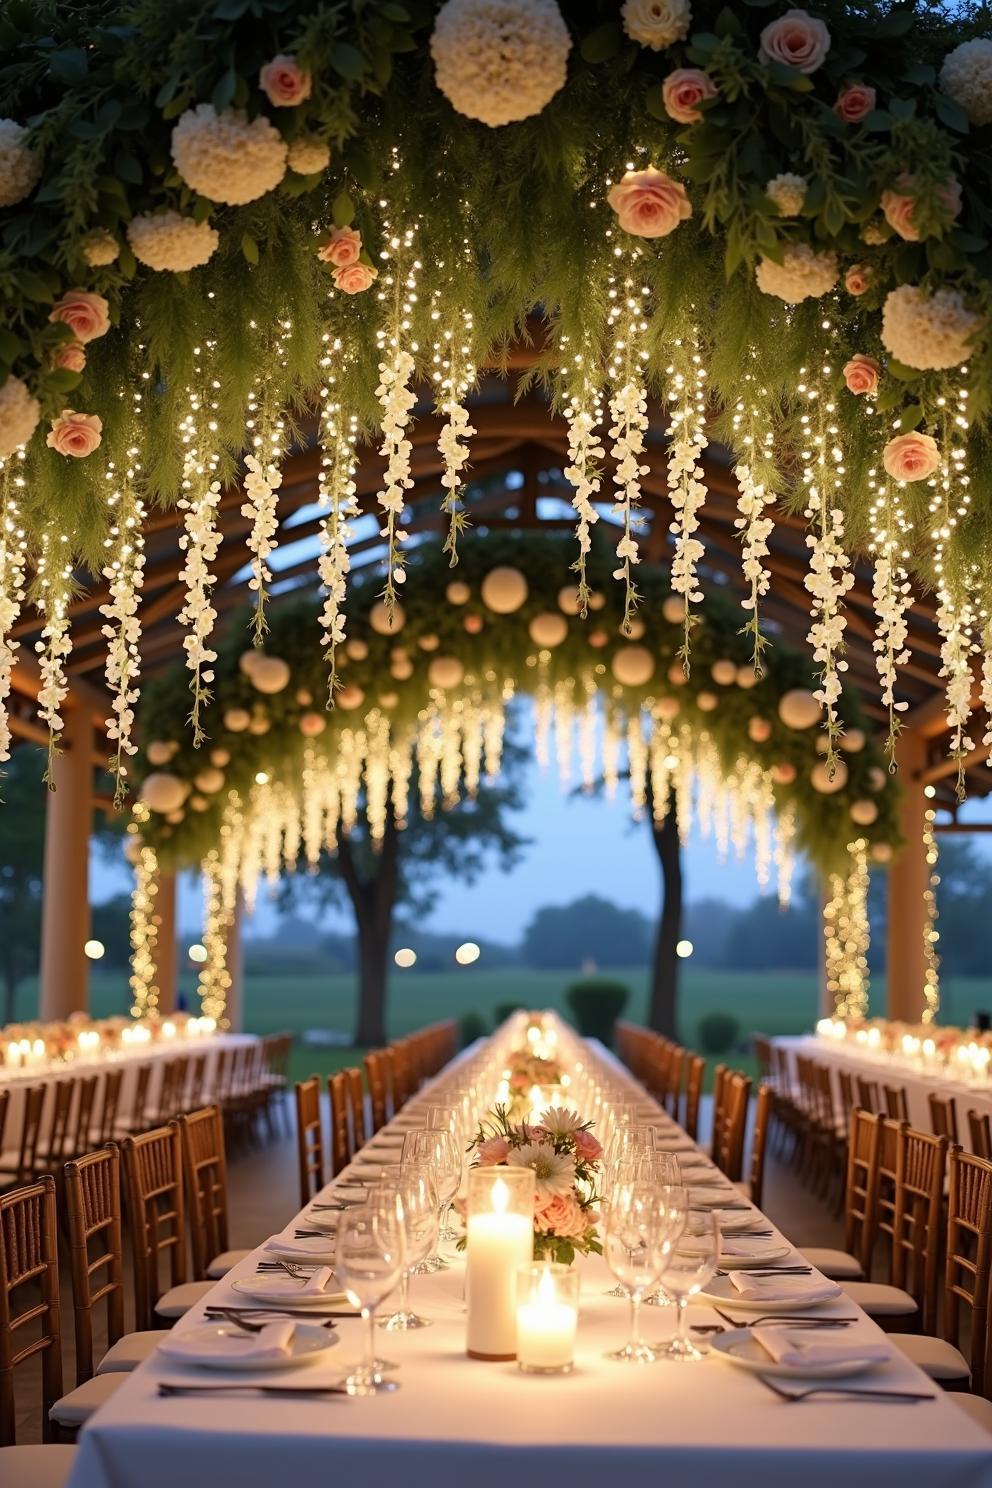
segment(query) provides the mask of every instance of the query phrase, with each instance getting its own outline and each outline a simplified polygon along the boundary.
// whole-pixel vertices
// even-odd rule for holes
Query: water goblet
[[[683,1362],[698,1360],[706,1356],[692,1341],[689,1335],[687,1313],[689,1299],[703,1289],[716,1273],[720,1250],[720,1231],[718,1217],[710,1213],[700,1233],[693,1234],[680,1250],[677,1243],[686,1228],[689,1206],[688,1192],[682,1187],[667,1190],[665,1201],[672,1215],[681,1217],[681,1226],[672,1237],[663,1259],[662,1280],[666,1291],[674,1298],[677,1308],[676,1334],[663,1353],[663,1357]]]
[[[383,1169],[379,1181],[379,1191],[394,1197],[399,1206],[405,1245],[405,1262],[402,1273],[399,1309],[378,1324],[388,1331],[408,1331],[431,1326],[431,1320],[422,1317],[409,1307],[410,1278],[416,1267],[430,1255],[435,1245],[438,1209],[437,1190],[429,1164],[402,1162]]]
[[[445,1128],[429,1129],[413,1129],[405,1135],[401,1160],[428,1164],[432,1171],[439,1200],[439,1220],[437,1242],[446,1237],[458,1238],[447,1222],[452,1203],[458,1191],[462,1170],[461,1160],[451,1131]],[[449,1263],[436,1251],[418,1267],[416,1271],[448,1269]]]
[[[375,1357],[376,1310],[397,1284],[404,1269],[405,1247],[402,1218],[395,1195],[384,1194],[372,1196],[367,1204],[343,1213],[337,1231],[335,1273],[350,1302],[359,1309],[366,1326],[366,1343],[362,1359],[343,1382],[350,1394],[364,1396],[395,1391],[399,1383],[382,1377],[383,1363]]]
[[[655,1362],[660,1356],[642,1337],[640,1331],[640,1308],[644,1297],[657,1280],[663,1261],[663,1249],[666,1233],[665,1211],[657,1192],[648,1185],[633,1182],[618,1184],[611,1194],[605,1221],[605,1256],[611,1272],[626,1289],[630,1300],[630,1338],[623,1347],[606,1355],[612,1360],[638,1364]]]

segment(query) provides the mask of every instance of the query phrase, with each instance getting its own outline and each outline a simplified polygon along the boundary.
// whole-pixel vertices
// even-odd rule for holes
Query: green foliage
[[[703,1053],[713,1055],[722,1054],[731,1050],[740,1036],[740,1022],[733,1014],[717,1011],[712,1011],[699,1020],[697,1031],[698,1042]]]
[[[584,1037],[594,1037],[609,1046],[612,1042],[614,1024],[622,1015],[630,997],[630,988],[626,983],[607,977],[589,977],[570,985],[566,992],[566,1001],[572,1012],[580,1032]]]
[[[524,963],[537,968],[579,967],[590,961],[599,965],[638,966],[645,964],[650,954],[651,924],[638,910],[624,909],[597,895],[585,895],[566,905],[549,905],[537,910],[525,930],[522,945]]]
[[[459,1039],[461,1048],[466,1048],[477,1040],[486,1036],[489,1030],[485,1019],[478,1012],[466,1012],[459,1020]]]

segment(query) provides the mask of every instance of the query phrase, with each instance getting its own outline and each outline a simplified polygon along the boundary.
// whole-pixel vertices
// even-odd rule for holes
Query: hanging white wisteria
[[[572,506],[576,513],[576,532],[578,555],[572,567],[577,576],[576,602],[578,612],[584,620],[588,614],[590,590],[587,578],[587,561],[592,542],[591,531],[600,518],[594,504],[601,490],[602,480],[599,462],[606,456],[598,430],[602,419],[602,389],[590,352],[578,350],[566,356],[564,412],[568,428],[568,460],[563,473],[573,488]],[[562,352],[568,353],[566,337]]]
[[[107,720],[107,736],[112,746],[110,768],[114,778],[114,805],[120,809],[126,796],[128,776],[127,759],[138,751],[133,736],[141,661],[140,650],[141,628],[139,608],[145,561],[143,526],[147,510],[136,491],[140,480],[139,449],[135,445],[128,450],[129,465],[123,472],[116,471],[112,462],[108,462],[107,474],[108,486],[107,503],[111,513],[111,525],[107,543],[108,555],[102,571],[108,583],[108,602],[99,608],[105,622],[102,633],[107,642],[105,679],[112,701],[112,714]],[[140,414],[140,398],[136,399],[135,414]]]
[[[338,648],[345,643],[345,603],[351,562],[348,546],[351,534],[350,523],[358,514],[355,479],[356,449],[358,434],[357,419],[343,408],[338,388],[337,369],[347,354],[340,340],[325,334],[321,363],[324,385],[321,390],[319,497],[320,508],[328,513],[320,519],[320,549],[317,567],[324,595],[320,618],[321,635],[328,672],[327,700],[333,705],[335,690],[339,685],[336,661]]]
[[[767,641],[761,629],[760,602],[770,591],[771,575],[764,562],[769,556],[768,540],[774,529],[775,493],[766,477],[774,462],[774,437],[766,410],[767,390],[755,387],[753,374],[748,373],[745,378],[747,393],[737,402],[733,422],[735,447],[742,455],[734,469],[739,491],[734,525],[741,538],[742,575],[747,589],[740,604],[749,614],[744,630],[751,638],[753,667],[756,678],[763,676],[763,654]],[[751,403],[752,396],[759,399],[759,403]]]
[[[384,216],[383,227],[384,246],[380,255],[384,265],[380,278],[379,300],[383,306],[384,319],[375,336],[380,358],[376,397],[379,403],[382,440],[379,453],[386,461],[383,483],[376,496],[383,522],[379,533],[386,540],[385,573],[383,599],[391,621],[398,601],[396,586],[403,583],[406,576],[403,544],[407,536],[401,524],[408,491],[412,488],[411,461],[412,446],[406,434],[417,398],[413,383],[417,342],[411,339],[412,314],[417,297],[417,278],[421,265],[414,252],[415,226],[394,232]]]
[[[895,696],[899,668],[910,660],[907,616],[913,602],[912,590],[905,564],[906,544],[910,528],[898,493],[883,476],[871,508],[873,569],[872,590],[876,620],[873,647],[881,690],[881,701],[888,711],[886,751],[891,769],[895,767],[895,751],[901,725],[897,715],[907,710],[908,704]]]
[[[982,631],[982,643],[983,657],[980,684],[981,703],[986,713],[986,729],[981,742],[986,753],[986,765],[992,769],[992,617],[987,617]]]
[[[209,698],[209,685],[213,680],[212,664],[216,661],[216,653],[209,645],[217,615],[211,597],[216,578],[211,569],[221,546],[221,533],[216,522],[222,487],[217,475],[219,459],[212,445],[211,410],[216,401],[199,389],[189,388],[187,410],[180,423],[179,436],[184,450],[181,489],[178,505],[183,514],[184,529],[178,541],[185,558],[179,577],[185,588],[185,599],[178,618],[185,628],[183,644],[191,677],[192,704],[190,717],[195,747],[202,743],[201,709]]]
[[[955,538],[970,508],[971,496],[964,441],[967,426],[967,388],[958,388],[957,405],[952,414],[945,413],[941,444],[943,451],[929,508],[933,522],[931,534],[937,600],[936,621],[941,641],[939,675],[944,679],[947,723],[950,731],[950,755],[957,765],[956,795],[960,802],[965,798],[965,775],[968,758],[975,746],[969,727],[973,710],[973,688],[972,659],[977,653],[975,633],[978,618],[975,612],[973,594],[977,586],[977,566],[961,563],[957,555]]]
[[[277,545],[278,519],[278,494],[282,481],[281,465],[286,453],[286,428],[284,419],[272,404],[272,390],[263,380],[249,395],[247,430],[252,445],[245,458],[243,485],[245,499],[240,513],[252,523],[246,540],[251,556],[248,588],[255,596],[253,616],[253,637],[256,647],[262,644],[267,627],[265,612],[268,585],[273,581],[268,561]],[[277,364],[285,361],[286,338],[292,333],[292,323],[282,322],[274,353]]]
[[[623,583],[625,596],[622,630],[629,635],[640,598],[633,576],[634,567],[641,561],[636,534],[643,520],[641,509],[641,478],[650,471],[641,461],[645,448],[645,436],[649,425],[644,370],[648,355],[641,340],[647,328],[643,299],[633,279],[628,277],[612,284],[609,324],[612,335],[611,355],[608,371],[611,390],[609,400],[611,453],[615,462],[614,485],[614,512],[622,520],[623,532],[616,546],[618,565],[612,576]]]
[[[54,758],[58,751],[64,722],[60,709],[69,689],[66,664],[72,648],[69,621],[72,575],[71,551],[66,535],[50,528],[43,533],[40,551],[34,557],[35,578],[32,588],[33,601],[44,622],[40,640],[34,645],[38,658],[41,682],[37,697],[38,716],[49,729],[48,761],[45,777],[47,783],[54,788]]]
[[[437,411],[443,421],[438,439],[438,448],[442,461],[441,483],[445,493],[441,507],[449,522],[443,549],[449,556],[451,567],[458,563],[458,541],[468,524],[463,502],[465,475],[470,456],[469,440],[476,432],[464,402],[475,380],[476,371],[472,357],[473,319],[470,312],[464,311],[453,326],[445,327],[435,348],[432,373]]]
[[[22,453],[0,463],[0,764],[10,758],[11,738],[7,707],[13,668],[19,648],[13,629],[18,619],[25,596],[25,574],[27,559],[27,543],[18,500],[23,483]]]
[[[672,588],[684,600],[683,643],[679,654],[687,675],[690,667],[690,632],[694,622],[692,605],[702,601],[696,569],[704,553],[703,543],[694,535],[699,530],[699,514],[707,494],[700,457],[707,444],[705,429],[705,371],[699,351],[697,334],[694,329],[690,339],[675,342],[672,361],[666,373],[668,379],[669,437],[667,485],[676,516],[669,528],[676,540],[671,565]]]

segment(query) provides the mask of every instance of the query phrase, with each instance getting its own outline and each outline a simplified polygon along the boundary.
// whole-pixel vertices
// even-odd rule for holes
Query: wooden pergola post
[[[88,896],[88,858],[93,806],[92,795],[92,761],[94,749],[94,726],[90,709],[69,696],[65,702],[62,751],[53,764],[54,790],[48,793],[46,812],[42,917],[39,1017],[44,1021],[64,1019],[69,1013],[88,1009],[88,962],[83,950],[90,932],[90,910]]]
[[[155,982],[159,992],[158,1010],[164,1017],[176,1011],[178,984],[176,930],[176,876],[174,872],[159,871],[156,877],[157,890],[154,901],[157,936],[155,951]]]
[[[226,1015],[230,1030],[235,1033],[243,1029],[243,949],[242,926],[244,901],[240,890],[236,898],[233,916],[227,933],[226,966],[230,981],[227,997]]]
[[[918,1023],[923,1011],[923,992],[926,964],[924,949],[924,894],[928,885],[930,871],[925,859],[922,839],[926,802],[920,777],[926,762],[926,743],[917,733],[907,730],[900,737],[897,747],[901,793],[899,809],[899,827],[903,842],[888,868],[887,965],[886,977],[888,1018]]]

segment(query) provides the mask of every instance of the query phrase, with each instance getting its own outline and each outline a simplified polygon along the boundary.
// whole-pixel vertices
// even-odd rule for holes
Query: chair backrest
[[[853,1078],[850,1072],[842,1069],[838,1069],[837,1076],[841,1108],[845,1126],[849,1128],[851,1112],[855,1105],[855,1100],[853,1084]]]
[[[948,1214],[944,1300],[944,1334],[956,1346],[960,1343],[962,1302],[970,1311],[972,1389],[975,1394],[988,1395],[992,1382],[990,1366],[989,1311],[992,1276],[992,1162],[952,1146],[948,1159]]]
[[[939,1271],[939,1243],[948,1143],[947,1137],[918,1132],[900,1122],[898,1136],[894,1228],[890,1273],[892,1284],[910,1292],[920,1306],[923,1331],[933,1334],[937,1326]]]
[[[786,1049],[778,1045],[772,1045],[772,1054],[776,1088],[778,1093],[787,1099],[792,1097],[794,1086],[792,1066]]]
[[[54,1177],[46,1174],[40,1181],[0,1195],[0,1447],[15,1444],[14,1370],[23,1362],[40,1354],[42,1362],[42,1439],[51,1441],[50,1408],[63,1392],[55,1191]]]
[[[367,1142],[365,1100],[362,1073],[358,1066],[347,1067],[343,1072],[347,1080],[350,1118],[351,1122],[351,1149],[352,1155]]]
[[[145,1130],[149,1124],[147,1110],[153,1066],[150,1062],[139,1067],[136,1071],[134,1097],[128,1117],[129,1127],[132,1132],[140,1132]]]
[[[49,1122],[45,1161],[52,1172],[64,1161],[69,1143],[69,1132],[73,1098],[76,1081],[72,1077],[55,1080],[52,1084],[51,1114]],[[27,1109],[25,1109],[25,1125],[27,1121]]]
[[[970,1108],[967,1113],[971,1148],[974,1155],[986,1160],[992,1159],[992,1126],[988,1112],[978,1112]]]
[[[196,1112],[203,1108],[208,1056],[205,1052],[190,1058],[187,1084],[183,1099],[183,1108],[185,1112]]]
[[[878,1082],[866,1079],[859,1075],[856,1080],[859,1106],[875,1115],[881,1111]]]
[[[759,1087],[757,1094],[751,1156],[750,1181],[750,1200],[759,1209],[762,1203],[764,1171],[774,1094],[772,1086],[765,1081]]]
[[[211,1106],[189,1114],[180,1114],[175,1123],[180,1133],[187,1204],[189,1212],[191,1248],[194,1280],[205,1280],[210,1263],[228,1248],[228,1205],[226,1159],[222,1113],[218,1107]]]
[[[814,1062],[811,1068],[812,1088],[814,1103],[813,1111],[815,1119],[822,1131],[832,1135],[836,1132],[837,1119],[831,1067]]]
[[[944,1098],[931,1091],[928,1095],[932,1131],[935,1136],[943,1136],[956,1145],[960,1145],[959,1138],[956,1104],[953,1097]]]
[[[113,1140],[116,1134],[116,1130],[124,1070],[118,1068],[106,1070],[103,1077],[102,1096],[99,1120],[96,1133],[97,1144],[102,1147]]]
[[[879,1140],[879,1116],[855,1106],[849,1118],[848,1153],[845,1195],[845,1249],[856,1256],[865,1274],[869,1274],[875,1239]]]
[[[112,1346],[124,1333],[124,1292],[122,1219],[120,1181],[120,1154],[116,1144],[109,1145],[72,1161],[65,1166],[65,1196],[73,1297],[77,1386],[90,1378],[94,1372],[93,1307],[105,1298],[107,1305],[107,1343]],[[98,1273],[104,1273],[100,1280],[94,1280]]]
[[[738,1072],[727,1070],[724,1075],[722,1083],[722,1117],[719,1127],[714,1129],[713,1157],[717,1165],[731,1181],[735,1182],[742,1178],[744,1145],[751,1085],[750,1078]]]
[[[752,1038],[752,1045],[758,1068],[759,1079],[763,1082],[770,1080],[772,1075],[773,1047],[771,1039],[761,1033],[753,1033]]]
[[[676,1045],[671,1048],[668,1064],[664,1105],[671,1115],[677,1119],[681,1098],[684,1073],[687,1055],[683,1046]]]
[[[386,1073],[383,1058],[383,1051],[370,1050],[365,1056],[363,1061],[369,1090],[371,1113],[371,1125],[373,1134],[386,1124],[387,1116],[387,1094]]]
[[[909,1121],[907,1094],[904,1086],[893,1086],[885,1084],[882,1088],[886,1116],[898,1121]]]
[[[77,1078],[77,1096],[71,1149],[73,1157],[89,1151],[96,1096],[100,1077],[95,1074]]]
[[[122,1149],[125,1186],[132,1244],[136,1306],[136,1326],[140,1331],[152,1327],[155,1304],[169,1285],[181,1285],[188,1275],[181,1146],[178,1127],[166,1126],[123,1140]],[[170,1278],[165,1288],[159,1283],[163,1256],[168,1261]]]
[[[705,1070],[705,1058],[692,1054],[689,1058],[686,1084],[685,1115],[683,1126],[688,1135],[695,1140],[698,1133],[699,1113]]]
[[[328,1086],[330,1105],[330,1134],[331,1176],[337,1176],[348,1164],[351,1156],[350,1143],[348,1081],[346,1075],[339,1071],[328,1077]]]
[[[324,1185],[326,1174],[320,1104],[320,1077],[314,1076],[295,1085],[295,1094],[300,1192],[302,1204],[307,1204]]]

